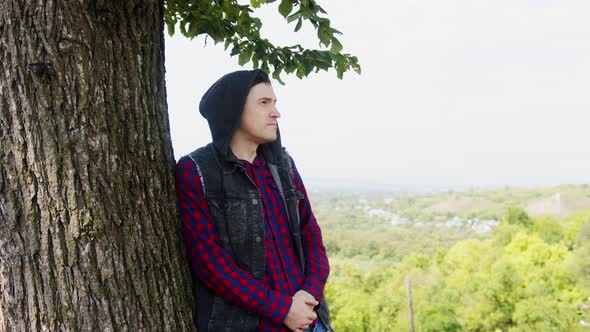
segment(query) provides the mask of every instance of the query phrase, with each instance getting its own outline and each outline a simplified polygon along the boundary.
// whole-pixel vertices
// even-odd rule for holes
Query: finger
[[[315,297],[313,297],[313,295],[306,293],[304,293],[306,299],[314,301],[318,302],[317,301]]]
[[[304,303],[311,305],[316,305],[320,303],[316,300],[312,298],[304,298]]]
[[[316,300],[312,295],[305,293],[297,293],[293,296],[298,297],[300,297],[304,299],[304,301],[316,301]]]
[[[296,296],[301,296],[309,299],[313,299],[315,300],[314,296],[307,292],[300,290],[293,295]]]
[[[315,311],[312,311],[310,316],[307,318],[311,319],[311,321],[315,320],[317,317],[317,313],[316,315]],[[311,325],[311,322],[310,323]]]

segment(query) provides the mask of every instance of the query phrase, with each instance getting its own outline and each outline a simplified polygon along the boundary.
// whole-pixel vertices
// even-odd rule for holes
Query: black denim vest
[[[266,269],[265,253],[263,209],[260,191],[248,175],[244,166],[237,159],[224,161],[211,143],[194,151],[188,155],[196,165],[200,175],[206,199],[220,236],[223,248],[228,252],[235,263],[263,283]],[[193,276],[193,290],[197,303],[195,316],[198,332],[214,332],[255,331],[259,320],[258,314],[234,305],[215,294],[195,276]],[[300,235],[298,201],[303,198],[303,194],[296,190],[293,181],[292,167],[287,153],[283,148],[283,153],[278,164],[267,162],[269,168],[284,200],[292,235],[303,267],[305,267]],[[316,309],[319,318],[329,331],[333,331],[330,325],[328,304],[322,299]]]

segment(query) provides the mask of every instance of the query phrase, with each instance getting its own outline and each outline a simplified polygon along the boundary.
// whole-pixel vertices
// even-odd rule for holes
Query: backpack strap
[[[268,163],[271,174],[276,183],[279,190],[287,212],[287,217],[292,235],[295,242],[295,248],[299,257],[303,273],[305,273],[305,257],[303,252],[300,225],[300,215],[298,206],[294,206],[295,214],[294,212],[295,219],[291,218],[289,212],[290,210],[285,197],[282,183],[277,164]],[[283,148],[283,162],[287,164],[288,175],[292,186],[294,187],[293,180],[292,180],[294,172],[290,157],[285,148]],[[296,191],[296,199],[301,199],[303,195]]]

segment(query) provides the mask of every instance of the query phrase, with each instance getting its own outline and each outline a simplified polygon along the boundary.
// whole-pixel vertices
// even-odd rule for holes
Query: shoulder
[[[212,143],[200,147],[191,152],[184,156],[182,157],[187,157],[193,160],[197,158],[206,158],[213,155],[214,151]]]
[[[175,178],[175,184],[178,190],[182,192],[191,192],[193,196],[204,200],[206,191],[204,181],[199,166],[188,156],[183,156],[178,161],[176,165]]]
[[[190,159],[189,155],[183,155],[185,156],[181,156],[176,162],[176,164],[177,168],[182,165],[190,164],[191,162],[191,157]]]
[[[196,164],[191,159],[188,155],[184,155],[186,156],[183,156],[177,161],[176,166],[176,175],[177,179],[181,179],[185,178],[185,179],[190,176],[198,175]]]
[[[198,164],[207,161],[212,155],[213,150],[211,149],[212,145],[210,142],[208,145],[202,146],[187,154],[180,157],[180,158],[177,162],[177,171],[179,167],[190,168],[198,168]]]
[[[187,177],[188,175],[197,176],[201,176],[201,164],[208,164],[208,160],[212,159],[212,145],[210,142],[208,145],[202,146],[187,154],[180,157],[176,164],[176,173],[178,177],[180,171],[182,173]]]

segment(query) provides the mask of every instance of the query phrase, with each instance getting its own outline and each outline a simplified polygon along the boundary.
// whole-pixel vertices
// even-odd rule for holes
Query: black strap
[[[269,168],[272,176],[276,183],[279,189],[285,208],[287,212],[287,217],[292,235],[295,242],[295,246],[300,259],[301,267],[304,274],[305,272],[305,259],[302,247],[301,235],[300,226],[300,218],[299,211],[298,207],[295,208],[295,212],[296,220],[291,220],[288,206],[285,198],[282,184],[278,170],[277,164],[268,163]],[[287,154],[286,157],[288,160],[289,174],[292,174],[292,165],[290,161],[290,158]]]

